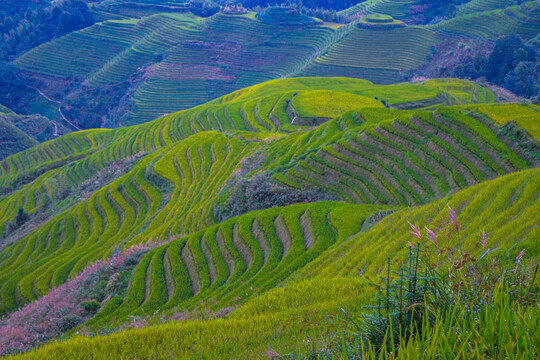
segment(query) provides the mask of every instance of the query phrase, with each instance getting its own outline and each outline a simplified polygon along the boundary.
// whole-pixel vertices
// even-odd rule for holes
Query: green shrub
[[[94,300],[90,300],[92,301],[88,301],[82,304],[82,307],[86,312],[93,313],[100,309],[101,305],[100,303]]]
[[[72,314],[73,315],[67,315],[63,317],[56,322],[56,326],[61,330],[59,331],[66,332],[75,327],[83,322],[82,318],[80,316]]]
[[[15,217],[15,222],[18,227],[20,227],[29,220],[30,217],[28,213],[21,207],[18,210],[17,214]]]

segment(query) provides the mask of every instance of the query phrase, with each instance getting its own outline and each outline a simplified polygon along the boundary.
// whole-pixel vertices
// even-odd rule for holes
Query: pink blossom
[[[434,244],[437,248],[437,245],[436,234],[431,230],[426,227],[428,237]]]
[[[147,251],[160,244],[146,244],[136,245],[106,260],[98,260],[84,268],[79,274],[57,287],[52,289],[44,296],[14,312],[0,319],[0,356],[15,352],[28,351],[38,345],[56,337],[63,331],[57,326],[67,314],[80,316],[83,321],[87,320],[89,315],[82,309],[81,304],[88,300],[84,290],[91,284],[93,274],[104,269],[112,274],[116,268],[124,263],[127,257],[136,253]]]
[[[413,249],[415,249],[415,247],[409,240],[408,242],[408,246],[409,246]]]
[[[453,223],[456,231],[459,235],[459,230],[460,228],[457,220],[457,216],[454,210],[447,204],[447,206],[449,210],[449,216]]]
[[[416,237],[420,240],[421,240],[421,235],[419,229],[409,222],[408,223],[413,230],[412,232],[411,230],[411,234]]]
[[[518,255],[516,259],[515,267],[515,271],[519,270],[518,269],[518,266],[521,262],[522,258],[524,254],[524,250],[522,250]]]
[[[265,352],[265,356],[266,355],[268,359],[273,360],[271,359],[281,358],[281,355],[272,349],[270,348],[269,350]]]
[[[483,248],[486,248],[487,244],[487,235],[485,231],[485,229],[483,229],[480,235],[481,240],[480,242]]]

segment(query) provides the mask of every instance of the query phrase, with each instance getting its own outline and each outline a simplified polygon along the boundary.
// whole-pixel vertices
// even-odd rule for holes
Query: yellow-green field
[[[487,106],[479,107],[479,111],[487,115],[499,124],[504,124],[509,121],[513,121],[526,131],[538,141],[540,138],[540,122],[537,120],[540,113],[540,107],[532,105],[530,106],[525,106],[517,104],[508,104],[506,105]]]
[[[345,78],[299,78],[274,80],[231,93],[200,106],[170,114],[149,123],[124,128],[76,132],[21,152],[0,162],[0,232],[4,235],[0,256],[0,312],[7,317],[25,305],[35,306],[57,287],[70,281],[96,261],[107,259],[135,245],[152,243],[139,258],[133,259],[121,291],[107,286],[116,282],[119,274],[100,280],[108,295],[87,298],[98,303],[94,314],[67,331],[68,341],[48,344],[22,358],[70,359],[75,358],[220,358],[231,359],[264,358],[270,349],[284,354],[321,346],[330,335],[340,336],[330,317],[344,307],[356,314],[375,296],[369,281],[377,278],[387,258],[406,253],[409,223],[429,226],[448,216],[447,203],[457,211],[461,227],[460,237],[444,245],[462,245],[479,255],[478,233],[485,229],[493,247],[510,250],[511,257],[526,247],[526,257],[535,258],[539,252],[540,181],[537,128],[540,114],[534,106],[522,104],[493,104],[493,92],[470,82],[457,80],[434,80],[416,84],[374,85],[368,81]],[[85,337],[80,334],[110,331],[141,317],[155,326],[105,336]],[[315,126],[296,126],[288,108],[289,103],[303,117],[331,118]],[[514,131],[528,131],[531,139],[505,132],[508,120],[515,123]],[[18,225],[16,218],[21,209],[30,216],[28,221]],[[157,323],[175,316],[183,321]]]
[[[321,117],[334,118],[351,109],[369,107],[381,108],[384,106],[379,101],[366,97],[344,92],[330,91],[320,91],[299,92],[293,99],[292,104],[295,108],[299,116],[306,117]]]

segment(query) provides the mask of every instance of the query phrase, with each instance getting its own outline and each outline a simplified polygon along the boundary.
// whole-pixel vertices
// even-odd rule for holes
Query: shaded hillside
[[[334,197],[353,203],[412,205],[424,204],[470,185],[510,172],[536,165],[537,161],[530,153],[537,151],[536,139],[529,137],[528,147],[521,147],[499,131],[491,119],[476,119],[473,107],[441,108],[432,112],[386,109],[378,102],[359,95],[384,96],[390,104],[398,103],[402,108],[408,99],[412,107],[424,98],[435,108],[451,99],[465,103],[481,101],[479,88],[466,82],[433,82],[387,86],[375,86],[365,81],[349,79],[288,79],[273,81],[242,90],[194,109],[173,114],[144,125],[114,130],[96,130],[74,133],[11,157],[1,163],[3,196],[0,200],[4,247],[0,256],[0,275],[2,303],[4,312],[40,297],[52,286],[61,284],[93,261],[113,254],[115,249],[155,239],[161,241],[194,233],[219,222],[216,210],[239,200],[235,196],[247,196],[250,203],[260,201],[234,190],[239,179],[259,175],[292,200],[301,188],[313,186]],[[343,97],[347,90],[355,95],[343,115],[314,128],[292,124],[295,118],[286,109],[293,104],[300,115],[308,109],[323,122],[333,107],[331,100],[336,96]],[[19,228],[10,225],[21,205],[31,218]],[[263,206],[287,205],[275,199]],[[314,101],[328,106],[310,107]],[[337,175],[341,181],[326,184]],[[414,92],[417,98],[407,96]]]
[[[397,20],[392,23],[369,23],[364,19],[344,25],[324,23],[291,10],[280,9],[288,14],[286,22],[279,14],[273,21],[271,14],[280,8],[272,9],[257,15],[251,12],[235,15],[220,13],[208,18],[156,9],[133,18],[122,16],[107,17],[105,10],[94,9],[105,21],[42,45],[20,56],[12,63],[21,71],[15,76],[31,87],[20,86],[9,99],[11,108],[20,113],[38,112],[73,130],[94,127],[113,127],[147,122],[165,114],[199,105],[235,90],[271,79],[296,76],[346,76],[366,79],[379,84],[395,83],[419,75],[468,77],[470,72],[453,74],[453,64],[471,62],[477,52],[484,56],[499,36],[517,33],[526,42],[537,34],[540,26],[537,2],[531,1],[502,10],[499,3],[468,3],[455,18],[426,26],[405,26]],[[372,1],[360,4],[365,14],[380,13],[406,20],[409,7],[421,6],[415,2]],[[36,89],[46,96],[41,98]]]
[[[69,132],[66,128],[58,125],[44,116],[36,115],[19,115],[0,105],[0,120],[2,132],[0,140],[0,149],[1,147],[0,161],[9,156],[37,145],[41,142],[50,140]]]
[[[38,144],[38,142],[19,129],[5,118],[13,116],[10,114],[0,113],[0,160],[2,160],[9,156],[34,146]]]

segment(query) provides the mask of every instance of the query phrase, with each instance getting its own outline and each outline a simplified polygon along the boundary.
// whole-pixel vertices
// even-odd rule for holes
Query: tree
[[[456,16],[457,12],[457,8],[455,4],[451,3],[448,7],[446,13],[446,18],[449,19],[453,18]]]
[[[468,63],[470,64],[466,64],[463,68],[464,77],[470,78],[473,79],[477,77],[478,76],[478,72],[473,65],[473,64]]]
[[[4,26],[4,33],[7,33],[13,28],[14,24],[13,20],[12,18],[8,16],[9,17],[4,18],[4,22],[3,20]]]
[[[72,29],[72,18],[71,14],[65,11],[61,13],[61,15],[58,22],[57,32],[60,36],[60,34],[64,34],[68,32]]]
[[[534,75],[531,69],[524,62],[520,62],[516,67],[515,72],[515,91],[518,95],[529,96],[533,95],[534,87]]]
[[[460,78],[464,78],[464,68],[462,64],[458,64],[453,70],[453,77]]]
[[[527,61],[528,57],[528,54],[525,48],[521,47],[514,51],[513,57],[516,64],[523,61]]]
[[[29,220],[29,214],[22,208],[24,207],[20,207],[18,210],[17,214],[15,217],[15,222],[18,228],[19,227],[20,227]]]
[[[503,81],[506,74],[514,68],[514,51],[523,45],[520,38],[513,33],[498,40],[497,41],[493,50],[489,56],[486,64],[485,71],[486,78],[496,84],[501,84]]]

